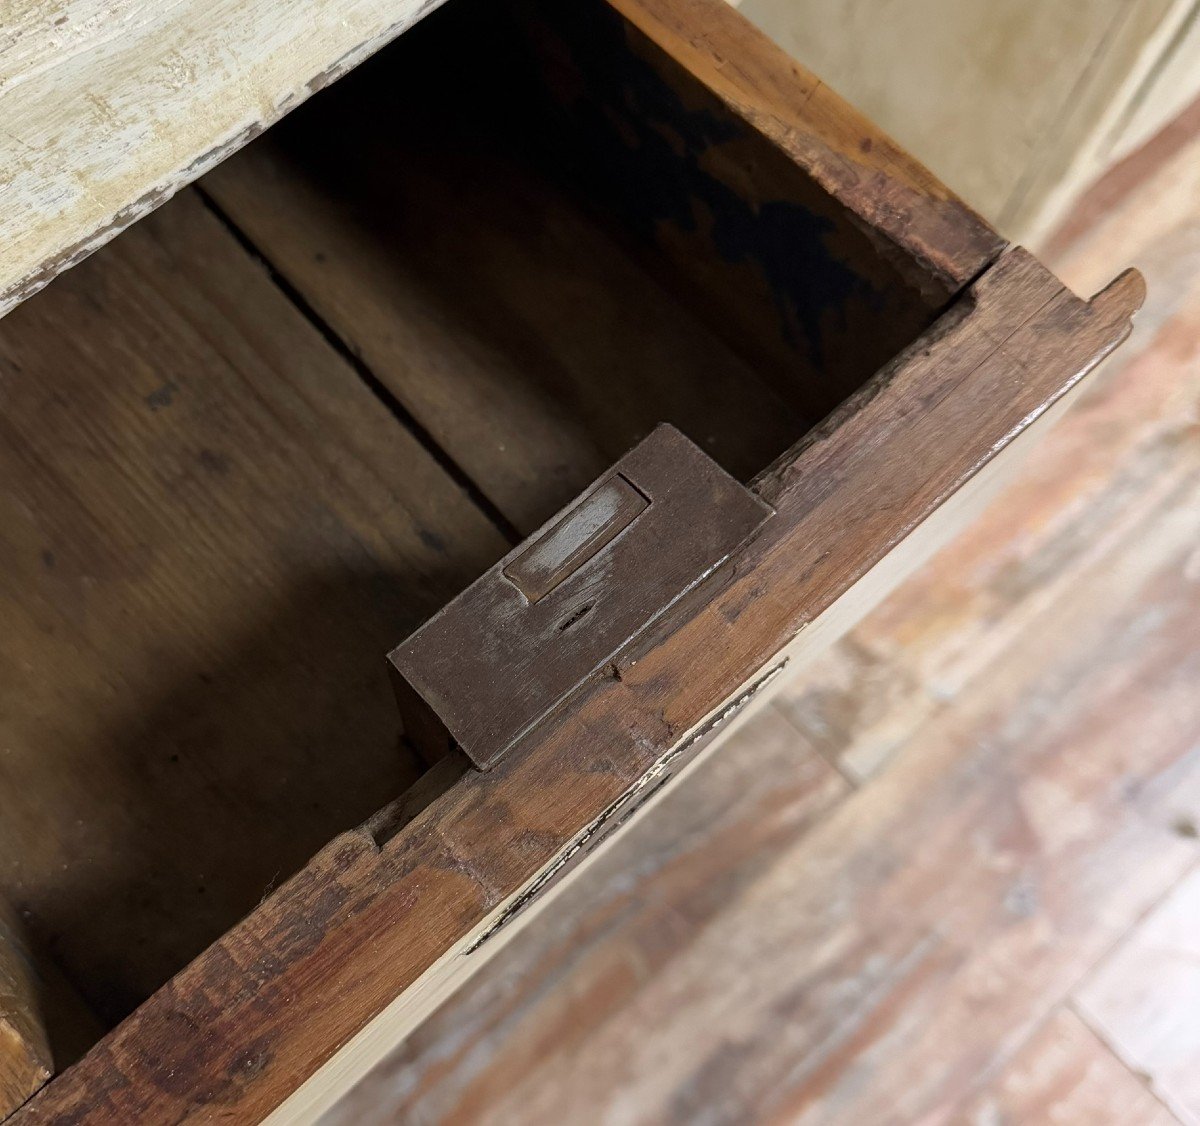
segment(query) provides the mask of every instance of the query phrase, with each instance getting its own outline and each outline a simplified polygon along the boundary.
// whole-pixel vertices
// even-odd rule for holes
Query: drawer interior
[[[606,4],[454,1],[0,323],[0,895],[20,912],[32,938],[105,1024],[120,1019],[334,836],[394,798],[419,772],[401,737],[382,657],[411,630],[662,421],[672,422],[738,478],[749,481],[929,325],[951,296],[862,222]]]

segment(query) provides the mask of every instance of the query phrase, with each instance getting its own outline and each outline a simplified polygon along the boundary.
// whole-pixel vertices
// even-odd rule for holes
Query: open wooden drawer
[[[82,997],[47,1012],[60,1063],[112,1030],[16,1113],[17,1122],[307,1121],[328,1107],[502,940],[509,920],[598,846],[785,667],[809,659],[949,534],[1018,446],[1128,332],[1142,282],[1130,272],[1089,303],[1076,298],[718,0],[453,0],[417,28],[0,323],[0,648],[5,670],[0,699],[0,894],[17,909],[56,993]],[[453,631],[400,651],[401,696],[437,762],[425,773],[400,731],[382,656],[502,557],[486,582],[512,585],[520,608],[584,576],[587,599],[558,604],[535,639],[520,612],[501,620],[458,608]],[[588,553],[516,573],[572,501],[594,481],[617,490]]]

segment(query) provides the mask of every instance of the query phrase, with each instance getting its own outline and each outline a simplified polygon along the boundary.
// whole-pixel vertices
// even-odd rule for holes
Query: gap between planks
[[[480,485],[463,469],[344,339],[268,256],[199,183],[193,189],[205,207],[225,229],[239,246],[263,268],[272,283],[352,370],[401,427],[407,430],[488,521],[515,547],[524,537],[497,505],[490,500]]]
[[[1085,1009],[1079,1005],[1073,996],[1067,996],[1059,1010],[1053,1010],[1047,1014],[1046,1024],[1053,1019],[1057,1011],[1066,1011],[1076,1018],[1095,1038],[1111,1058],[1116,1066],[1120,1068],[1173,1120],[1179,1122],[1180,1118],[1155,1087],[1151,1075],[1132,1066],[1125,1058],[1102,1028],[1090,1018]],[[1147,914],[1154,910],[1176,890],[1179,884],[1172,886]],[[1113,947],[1118,948],[1136,928],[1136,923]],[[1091,971],[1072,988],[1072,995],[1096,968],[1092,967]]]
[[[993,1083],[1000,1079],[1028,1048],[1038,1040],[1060,1013],[1069,1012],[1091,1033],[1121,1069],[1176,1121],[1178,1117],[1154,1087],[1150,1076],[1131,1066],[1111,1042],[1105,1033],[1075,1001],[1075,995],[1139,929],[1157,911],[1171,898],[1182,884],[1200,870],[1199,860],[1189,867],[1159,895],[1150,901],[1102,951],[1053,997],[1049,999],[1042,1014],[1020,1039],[1003,1051],[997,1052],[991,1065],[980,1073],[976,1081],[957,1101],[955,1112],[963,1112],[981,1097]],[[862,782],[864,786],[878,779],[881,775],[873,775]]]

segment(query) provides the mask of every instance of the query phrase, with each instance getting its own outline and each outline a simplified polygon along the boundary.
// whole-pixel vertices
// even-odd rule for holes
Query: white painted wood
[[[968,4],[955,0],[735,0],[742,13],[888,133],[1013,241],[1034,247],[1060,221],[1081,191],[1134,144],[1146,139],[1200,92],[1200,4],[1195,0],[1001,0]]]
[[[1116,122],[1111,140],[1111,159],[1119,159],[1129,154],[1186,109],[1196,95],[1200,77],[1200,2],[1193,0],[1182,19],[1156,55],[1142,82],[1132,95],[1120,119]]]
[[[2,0],[0,14],[0,316],[211,167],[291,109],[383,46],[442,0],[314,0],[289,4],[270,0]]]

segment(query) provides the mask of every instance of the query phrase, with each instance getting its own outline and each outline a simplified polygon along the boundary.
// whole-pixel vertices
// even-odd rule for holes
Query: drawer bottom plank
[[[36,977],[11,911],[0,900],[0,1122],[17,1109],[49,1079],[53,1068],[52,1052],[42,1013]]]
[[[26,917],[31,935],[109,1023],[124,1016],[346,826],[356,824],[412,781],[417,765],[398,752],[398,726],[383,657],[391,645],[504,552],[505,542],[428,453],[405,431],[189,191],[0,322],[0,892]]]
[[[201,186],[228,218],[471,479],[521,535],[529,534],[661,422],[673,423],[737,478],[746,480],[789,446],[810,424],[791,398],[776,394],[720,336],[716,317],[702,317],[647,268],[619,223],[557,182],[554,173],[521,152],[531,142],[507,135],[522,115],[479,106],[456,82],[444,90],[447,43],[426,45],[423,27],[397,45],[402,54],[368,64],[207,176]],[[471,70],[460,43],[477,35],[486,56],[492,47],[484,32],[463,32],[451,66]]]

